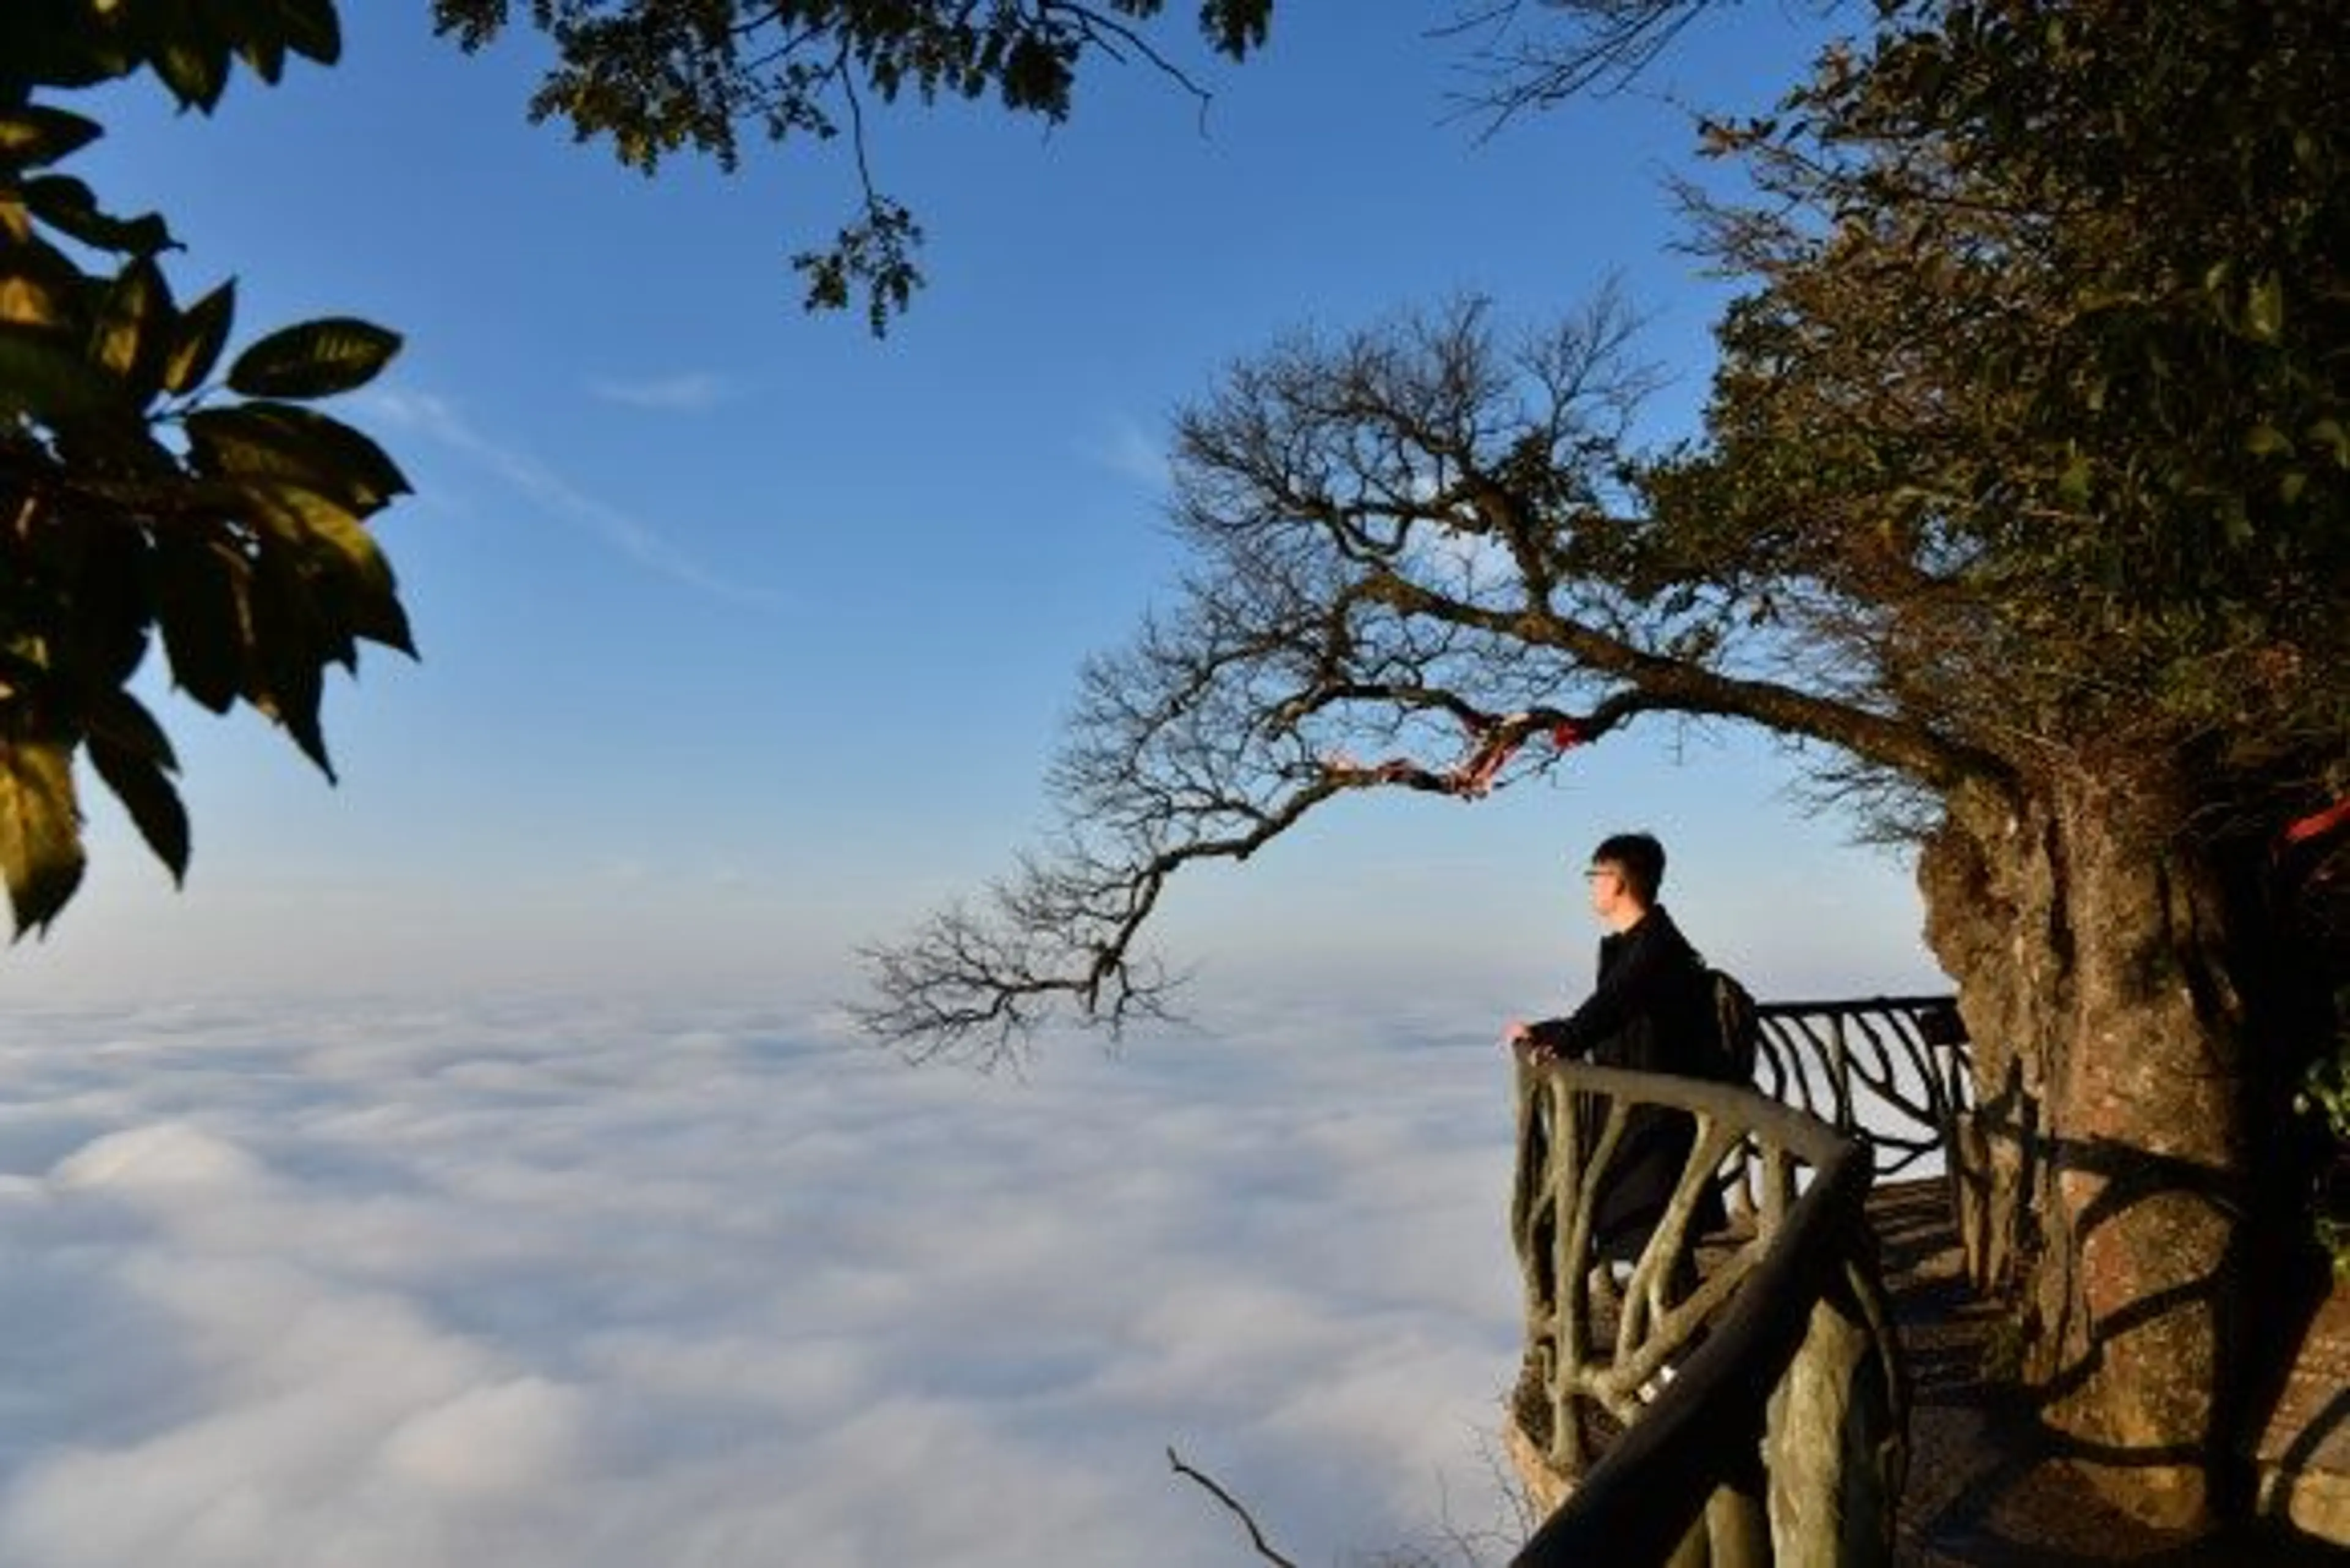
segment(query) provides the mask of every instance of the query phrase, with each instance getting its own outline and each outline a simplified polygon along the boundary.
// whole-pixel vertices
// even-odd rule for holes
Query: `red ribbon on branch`
[[[1521,714],[1504,722],[1489,719],[1462,721],[1479,744],[1450,775],[1459,794],[1477,798],[1490,792],[1493,780],[1523,743],[1526,734],[1517,729],[1517,723],[1529,716]],[[1562,719],[1552,725],[1547,732],[1554,747],[1560,753],[1583,742],[1586,738],[1579,725],[1572,719]]]
[[[2281,843],[2285,846],[2299,844],[2322,836],[2350,823],[2350,796],[2345,796],[2329,806],[2288,824],[2280,836]]]

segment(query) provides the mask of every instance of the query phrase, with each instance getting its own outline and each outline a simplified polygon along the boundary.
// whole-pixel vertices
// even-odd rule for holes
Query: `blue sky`
[[[842,165],[754,154],[733,179],[683,162],[650,182],[523,118],[536,57],[527,40],[473,60],[429,36],[423,0],[349,0],[344,65],[234,88],[213,119],[173,117],[151,86],[108,99],[112,133],[78,169],[119,208],[162,207],[189,248],[172,268],[182,298],[234,272],[247,334],[313,314],[358,313],[406,333],[392,372],[339,410],[390,447],[419,490],[381,519],[424,659],[375,658],[327,700],[337,788],[249,714],[226,722],[157,694],[183,758],[196,853],[182,892],[93,791],[91,877],[48,939],[7,950],[0,1137],[0,1558],[34,1568],[120,1564],[754,1563],[789,1539],[810,1563],[1232,1563],[1247,1553],[1228,1516],[1167,1472],[1166,1445],[1241,1490],[1301,1561],[1332,1562],[1509,1522],[1489,1461],[1497,1405],[1518,1361],[1518,1284],[1503,1227],[1511,1128],[1500,1022],[1569,1001],[1591,965],[1579,857],[1603,832],[1647,825],[1673,847],[1668,897],[1696,939],[1768,996],[1937,989],[1907,867],[1783,799],[1786,766],[1758,739],[1635,732],[1479,805],[1397,798],[1323,815],[1247,867],[1180,884],[1162,909],[1169,957],[1199,965],[1196,1030],[1109,1058],[1059,1038],[1018,1078],[903,1069],[854,1044],[835,1004],[859,983],[851,954],[1002,868],[1045,822],[1040,783],[1085,655],[1119,643],[1180,566],[1159,523],[1168,412],[1291,325],[1346,326],[1468,288],[1538,320],[1615,274],[1654,317],[1647,348],[1680,378],[1655,410],[1658,434],[1685,431],[1702,392],[1715,290],[1679,255],[1659,178],[1685,160],[1687,120],[1664,97],[1752,101],[1802,57],[1796,23],[1767,3],[1695,31],[1641,94],[1575,107],[1482,142],[1445,117],[1449,56],[1419,31],[1438,6],[1284,4],[1269,55],[1215,81],[1211,116],[1140,72],[1088,78],[1074,124],[1052,135],[964,107],[878,124],[879,171],[928,223],[932,286],[887,342],[801,312],[785,255],[839,220]]]
[[[649,182],[522,114],[539,57],[530,37],[469,59],[429,34],[422,0],[345,5],[346,60],[268,90],[240,78],[214,118],[173,116],[151,83],[108,99],[111,135],[78,168],[118,209],[162,208],[188,247],[172,270],[182,298],[234,273],[244,335],[312,314],[365,315],[407,335],[393,372],[339,410],[390,447],[419,490],[380,520],[424,659],[376,658],[328,696],[338,788],[247,714],[227,722],[169,700],[197,843],[181,893],[92,787],[92,877],[49,938],[6,954],[16,996],[631,991],[844,995],[858,983],[850,955],[1002,868],[1044,821],[1040,782],[1083,656],[1118,644],[1179,566],[1159,520],[1168,412],[1291,325],[1348,326],[1466,289],[1539,320],[1615,275],[1654,318],[1644,347],[1679,378],[1655,407],[1659,434],[1686,431],[1701,393],[1718,289],[1669,247],[1678,230],[1660,178],[1688,161],[1686,103],[1756,105],[1804,56],[1797,15],[1766,4],[1694,30],[1637,92],[1549,113],[1482,141],[1447,113],[1461,53],[1422,33],[1436,6],[1285,6],[1265,57],[1238,71],[1197,62],[1216,90],[1209,114],[1144,70],[1087,76],[1072,124],[1052,132],[965,105],[879,118],[871,143],[881,180],[925,221],[931,286],[885,343],[851,318],[806,318],[785,256],[837,223],[849,194],[845,160],[754,148],[734,177],[684,161]],[[1648,732],[1594,750],[1558,778],[1474,807],[1421,801],[1366,805],[1306,830],[1247,868],[1178,888],[1164,928],[1170,957],[1204,965],[1199,1000],[1213,1006],[1261,989],[1432,992],[1498,1020],[1579,985],[1590,961],[1573,857],[1606,830],[1652,826],[1676,855],[1667,894],[1702,946],[1772,995],[1937,987],[1904,861],[1846,846],[1844,824],[1802,817],[1766,743]]]

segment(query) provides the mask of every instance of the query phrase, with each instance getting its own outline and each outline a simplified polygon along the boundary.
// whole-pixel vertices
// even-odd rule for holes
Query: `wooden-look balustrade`
[[[1873,1177],[1948,1149],[1969,1093],[1962,1034],[1946,998],[1766,1005],[1754,1089],[1570,1062],[1518,1068],[1518,1158],[1511,1223],[1525,1281],[1526,1346],[1508,1436],[1540,1502],[1565,1497],[1515,1561],[1523,1568],[1579,1564],[1860,1564],[1889,1563],[1904,1463],[1905,1383],[1863,1207]],[[1663,1218],[1622,1280],[1595,1255],[1594,1209],[1634,1106],[1663,1106],[1691,1120],[1694,1141]],[[1715,1235],[1691,1234],[1708,1185],[1724,1192],[1731,1222]],[[1676,1262],[1687,1247],[1699,1263],[1694,1278]]]
[[[1842,1132],[1864,1134],[1872,1147],[1877,1176],[1893,1176],[1954,1149],[1957,1121],[1973,1103],[1971,1064],[1963,1025],[1949,995],[1839,1001],[1766,1002],[1758,1007],[1762,1030],[1754,1086],[1766,1096],[1824,1119]]]

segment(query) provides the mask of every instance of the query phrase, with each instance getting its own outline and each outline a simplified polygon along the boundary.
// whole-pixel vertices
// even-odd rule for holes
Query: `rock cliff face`
[[[1545,1518],[1563,1504],[1572,1490],[1572,1480],[1553,1469],[1544,1459],[1540,1443],[1530,1436],[1514,1410],[1505,1410],[1503,1427],[1503,1449],[1535,1519]]]

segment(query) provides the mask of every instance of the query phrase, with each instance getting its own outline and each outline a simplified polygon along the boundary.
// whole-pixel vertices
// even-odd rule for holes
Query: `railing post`
[[[1892,1560],[1895,1516],[1906,1467],[1905,1420],[1898,1374],[1888,1361],[1890,1326],[1869,1298],[1875,1282],[1849,1262],[1814,1306],[1803,1346],[1771,1397],[1765,1448],[1773,1563],[1786,1568],[1845,1568]]]
[[[1835,1108],[1835,1125],[1839,1132],[1852,1134],[1856,1127],[1845,1012],[1838,1011],[1830,1015],[1830,1069]]]

